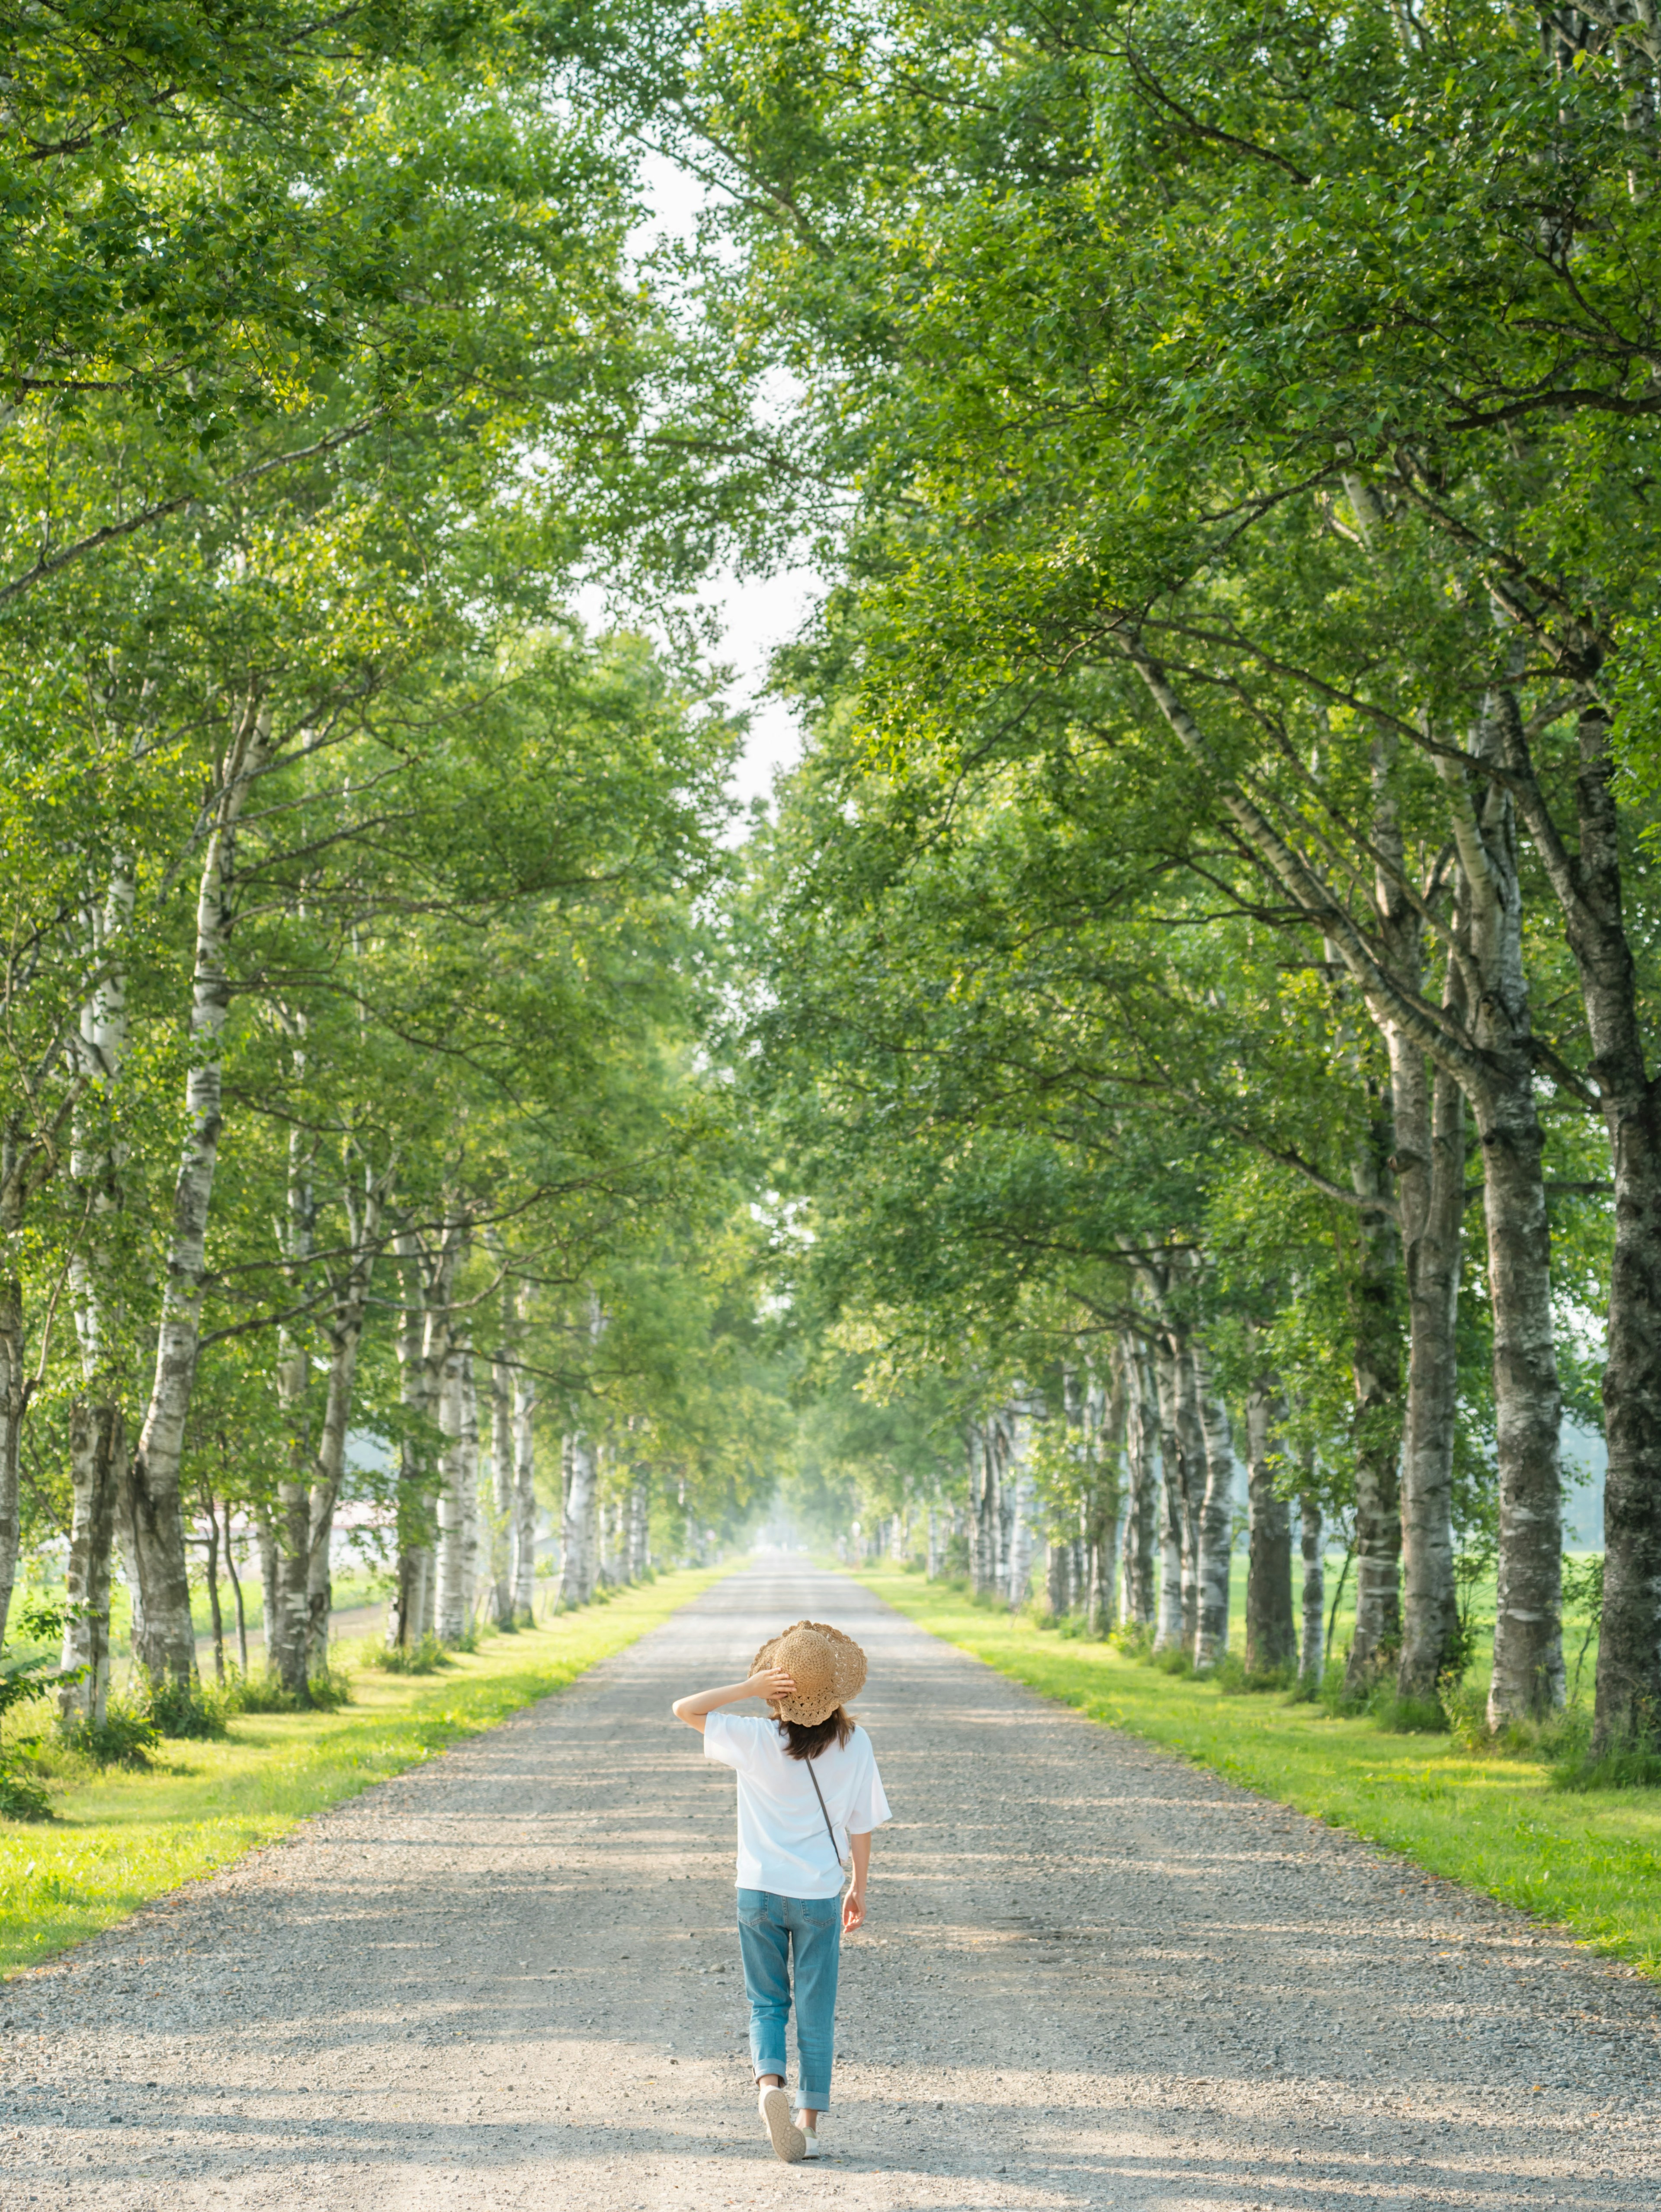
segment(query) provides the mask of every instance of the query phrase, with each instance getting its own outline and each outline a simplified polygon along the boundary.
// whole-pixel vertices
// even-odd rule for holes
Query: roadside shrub
[[[429,1675],[453,1664],[451,1655],[435,1636],[429,1632],[408,1647],[377,1644],[364,1650],[362,1655],[365,1664],[392,1674],[408,1675]]]
[[[1148,1654],[1148,1663],[1155,1669],[1169,1675],[1182,1677],[1191,1677],[1196,1672],[1191,1655],[1184,1646],[1172,1646],[1161,1652]]]
[[[1276,1668],[1249,1670],[1241,1656],[1230,1651],[1219,1663],[1209,1678],[1215,1682],[1222,1696],[1284,1692],[1291,1689],[1296,1681],[1296,1667],[1292,1662]]]
[[[1440,1691],[1440,1700],[1451,1735],[1461,1747],[1469,1753],[1493,1749],[1494,1740],[1488,1726],[1485,1694],[1469,1683],[1445,1680]]]
[[[227,1736],[228,1701],[225,1694],[201,1684],[166,1678],[149,1683],[141,1711],[161,1737],[190,1741],[218,1741]]]
[[[1608,1748],[1594,1756],[1589,1745],[1555,1763],[1550,1778],[1554,1787],[1579,1792],[1616,1790],[1661,1788],[1661,1750],[1652,1738],[1635,1743]]]
[[[11,1756],[0,1753],[0,1818],[20,1822],[40,1822],[52,1819],[49,1800],[44,1786],[22,1773]]]
[[[310,1678],[304,1696],[286,1687],[274,1673],[258,1677],[234,1677],[225,1694],[228,1709],[236,1714],[289,1713],[304,1711],[334,1711],[351,1701],[350,1680],[344,1674],[331,1668]]]
[[[1132,1658],[1145,1658],[1150,1653],[1153,1638],[1152,1632],[1145,1624],[1123,1623],[1110,1631],[1106,1640],[1111,1648]]]
[[[152,1765],[151,1754],[160,1742],[161,1730],[147,1711],[119,1700],[111,1700],[102,1722],[94,1723],[83,1715],[59,1723],[58,1738],[68,1748],[99,1767],[118,1766],[132,1770],[148,1770]]]
[[[1448,1734],[1451,1722],[1442,1702],[1438,1697],[1403,1697],[1390,1690],[1376,1692],[1370,1709],[1378,1726],[1388,1732],[1405,1734]]]

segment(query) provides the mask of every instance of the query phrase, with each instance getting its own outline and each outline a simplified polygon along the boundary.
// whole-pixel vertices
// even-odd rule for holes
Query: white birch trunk
[[[1301,1602],[1301,1632],[1299,1658],[1299,1678],[1304,1689],[1311,1695],[1321,1688],[1324,1663],[1324,1534],[1322,1511],[1317,1498],[1306,1490],[1299,1498],[1302,1571]]]
[[[1025,1404],[1011,1403],[1004,1416],[1004,1431],[1007,1438],[1007,1464],[1005,1486],[1009,1498],[1006,1601],[1013,1610],[1027,1602],[1033,1563],[1033,1536],[1032,1518],[1036,1492],[1030,1462],[1033,1413]]]
[[[392,1170],[380,1178],[367,1174],[361,1198],[348,1184],[344,1197],[350,1240],[346,1270],[332,1279],[332,1306],[327,1327],[330,1356],[324,1414],[310,1485],[307,1566],[307,1679],[326,1672],[332,1602],[332,1562],[334,1517],[343,1484],[358,1360],[380,1243],[381,1218]]]
[[[80,1670],[80,1680],[64,1686],[59,1694],[60,1710],[65,1720],[78,1717],[100,1726],[106,1717],[110,1671],[109,1607],[112,1546],[118,1498],[125,1479],[126,1449],[124,1417],[119,1405],[78,1397],[70,1410],[70,1458],[73,1498],[73,1517],[66,1571],[67,1609],[61,1657],[64,1670]]]
[[[629,1498],[628,1576],[631,1583],[642,1581],[649,1569],[649,1537],[651,1469],[644,1462],[636,1463]]]
[[[113,1261],[106,1238],[122,1203],[123,1152],[110,1130],[114,1097],[130,1042],[125,964],[119,949],[130,927],[137,897],[131,858],[119,854],[113,859],[105,907],[89,920],[88,951],[100,977],[82,1008],[73,1057],[88,1091],[76,1109],[70,1172],[88,1209],[88,1234],[71,1255],[68,1274],[86,1394],[70,1413],[70,1458],[74,1504],[69,1571],[71,1613],[65,1625],[62,1662],[64,1671],[81,1670],[82,1680],[59,1692],[63,1713],[103,1722],[108,1697],[110,1563],[120,1494],[127,1484],[126,1425],[113,1361],[106,1286]]]
[[[134,1657],[149,1675],[190,1681],[196,1673],[179,1479],[186,1422],[197,1367],[206,1269],[205,1243],[222,1121],[222,1034],[229,1004],[228,953],[234,914],[236,832],[249,793],[272,755],[271,710],[249,704],[224,763],[198,888],[190,1028],[192,1064],[186,1080],[187,1133],[176,1181],[154,1376],[149,1405],[129,1472],[130,1512],[143,1604],[143,1626]]]
[[[515,1621],[511,1553],[514,1508],[514,1450],[511,1370],[508,1363],[508,1299],[504,1296],[503,1341],[499,1345],[491,1365],[491,1420],[490,1459],[491,1480],[490,1568],[495,1621],[499,1629],[510,1628]]]
[[[470,1330],[464,1332],[460,1351],[459,1408],[460,1505],[462,1516],[463,1612],[468,1629],[476,1623],[487,1552],[482,1538],[481,1460],[477,1378],[472,1337]]]
[[[1183,1480],[1177,1358],[1170,1339],[1162,1334],[1155,1359],[1160,1447],[1159,1539],[1160,1571],[1156,1631],[1153,1649],[1157,1654],[1185,1644],[1183,1602],[1183,1563],[1186,1501]]]
[[[558,1601],[562,1610],[588,1603],[594,1595],[596,1566],[598,1464],[593,1440],[581,1433],[566,1437],[564,1454],[564,1495],[562,1528],[562,1570]]]
[[[435,1622],[437,1636],[447,1643],[459,1642],[466,1631],[465,1547],[466,1530],[463,1489],[463,1456],[461,1443],[461,1352],[459,1342],[453,1346],[444,1362],[439,1396],[438,1425],[444,1439],[437,1509],[438,1529],[436,1566]]]
[[[1118,1360],[1124,1400],[1127,1488],[1123,1544],[1123,1617],[1128,1627],[1153,1629],[1155,1616],[1158,1504],[1158,1412],[1147,1346],[1140,1337],[1126,1331],[1118,1340]]]
[[[1228,1650],[1234,1466],[1227,1415],[1214,1387],[1209,1357],[1196,1340],[1190,1344],[1196,1413],[1203,1440],[1205,1485],[1197,1519],[1196,1668],[1203,1671],[1218,1666]]]
[[[278,1613],[266,1623],[266,1662],[287,1690],[304,1699],[308,1678],[309,1478],[312,1453],[308,1414],[312,1364],[308,1345],[285,1327],[278,1334],[276,1384],[286,1438],[283,1465],[278,1480]],[[300,1298],[312,1255],[316,1206],[311,1176],[316,1140],[297,1127],[289,1133],[285,1220],[282,1232],[285,1276],[290,1297]],[[295,1052],[295,1073],[304,1071],[303,1054]]]
[[[418,1420],[438,1426],[443,1377],[453,1346],[453,1285],[468,1230],[465,1218],[453,1212],[447,1198],[444,1224],[435,1244],[427,1245],[412,1231],[402,1230],[393,1241],[402,1278],[400,1322],[396,1341],[403,1405]],[[389,1609],[386,1635],[390,1644],[406,1647],[437,1631],[438,1564],[435,1547],[435,1525],[445,1477],[442,1450],[437,1470],[432,1468],[425,1443],[407,1437],[401,1446],[399,1487],[399,1553],[397,1587]],[[431,1480],[436,1472],[437,1497]]]
[[[515,1616],[527,1623],[534,1616],[537,1504],[534,1484],[533,1419],[536,1402],[534,1383],[520,1372],[514,1373],[513,1416],[514,1468],[513,1536],[513,1600]]]

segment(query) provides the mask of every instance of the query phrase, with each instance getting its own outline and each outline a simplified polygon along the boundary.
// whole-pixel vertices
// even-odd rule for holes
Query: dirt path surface
[[[412,1775],[383,1785],[0,1993],[0,2204],[118,2212],[193,2208],[723,2208],[826,2202],[843,2208],[1158,2208],[1159,2212],[1242,2212],[1259,2207],[1561,2205],[1652,2212],[1658,2200],[1661,1996],[1494,1905],[1384,1863],[1362,1847],[1038,1699],[897,1617],[851,1582],[779,1561],[730,1578],[567,1692]],[[762,1637],[804,1615],[845,1625],[869,1653],[868,1721],[897,1818],[875,1848],[871,1932],[845,1946],[832,2160],[786,2167],[771,2158],[754,2116],[731,1897],[732,1781],[666,1714],[673,1694],[742,1674]]]

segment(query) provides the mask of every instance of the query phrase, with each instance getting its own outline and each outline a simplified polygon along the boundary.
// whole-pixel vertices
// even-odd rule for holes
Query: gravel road
[[[770,1559],[728,1579],[566,1692],[414,1773],[382,1785],[0,1992],[0,2205],[126,2212],[201,2207],[711,2209],[834,2202],[839,2211],[1101,2207],[1214,2212],[1271,2207],[1559,2205],[1651,2212],[1661,2196],[1661,1991],[1579,1955],[1562,1938],[1033,1697],[907,1623],[849,1581]],[[804,1615],[844,1625],[867,1650],[872,1678],[861,1700],[897,1818],[875,1844],[870,1931],[845,1946],[838,2073],[824,2162],[786,2167],[771,2158],[754,2117],[731,1898],[732,1781],[667,1715],[673,1694],[741,1674],[762,1637]]]

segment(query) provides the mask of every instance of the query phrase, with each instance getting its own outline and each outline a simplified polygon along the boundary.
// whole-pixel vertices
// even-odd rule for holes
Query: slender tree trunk
[[[439,1399],[438,1425],[445,1440],[441,1463],[442,1477],[438,1499],[436,1632],[445,1643],[459,1642],[466,1631],[465,1540],[461,1389],[462,1352],[457,1340],[444,1362]]]
[[[471,1328],[464,1334],[460,1358],[459,1395],[460,1505],[462,1528],[463,1613],[467,1629],[476,1625],[484,1549],[481,1542],[480,1442],[477,1382]]]
[[[234,910],[236,830],[248,793],[272,754],[270,710],[248,705],[222,770],[199,884],[190,1031],[192,1061],[186,1088],[187,1132],[176,1182],[153,1383],[138,1445],[129,1465],[130,1516],[142,1595],[142,1637],[134,1656],[147,1674],[189,1682],[196,1673],[179,1479],[186,1417],[195,1377],[206,1275],[206,1236],[223,1117],[222,1040],[230,996],[228,956]]]
[[[81,1669],[81,1680],[65,1685],[58,1695],[64,1719],[80,1717],[100,1727],[106,1716],[110,1668],[110,1589],[112,1544],[117,1504],[124,1479],[126,1446],[124,1418],[119,1405],[79,1398],[70,1406],[70,1458],[73,1504],[65,1594],[68,1603],[62,1650],[62,1667],[66,1670]]]
[[[1013,1610],[1025,1603],[1029,1596],[1033,1560],[1033,1512],[1035,1492],[1030,1456],[1034,1413],[1025,1404],[1012,1403],[1006,1413],[1010,1466],[1007,1486],[1011,1506],[1008,1538],[1007,1602]]]
[[[219,1594],[218,1576],[219,1528],[215,1501],[210,1490],[205,1494],[207,1531],[205,1540],[205,1571],[209,1598],[216,1680],[222,1686],[226,1679],[223,1621]]]
[[[1352,1696],[1368,1692],[1386,1667],[1394,1668],[1400,1650],[1400,1334],[1396,1308],[1399,1259],[1389,1209],[1393,1206],[1390,1165],[1394,1136],[1384,1101],[1373,1100],[1369,1136],[1354,1171],[1356,1192],[1362,1200],[1352,1300],[1351,1363],[1356,1407],[1354,1434],[1357,1549],[1357,1590],[1354,1633],[1346,1668],[1346,1692]]]
[[[402,1403],[415,1431],[401,1443],[398,1501],[399,1551],[397,1583],[387,1624],[388,1643],[406,1647],[435,1631],[437,1610],[436,1506],[444,1480],[442,1464],[435,1471],[423,1431],[438,1427],[443,1375],[453,1350],[454,1279],[468,1226],[446,1194],[443,1224],[435,1244],[428,1249],[413,1232],[404,1230],[392,1240],[403,1284],[397,1343]]]
[[[1214,1389],[1209,1357],[1197,1340],[1189,1340],[1196,1415],[1202,1442],[1203,1487],[1196,1513],[1196,1633],[1194,1650],[1196,1668],[1208,1671],[1221,1662],[1228,1650],[1234,1468],[1227,1414]]]
[[[291,1694],[305,1702],[309,1676],[308,1570],[310,1550],[309,1474],[313,1455],[310,1425],[311,1349],[307,1337],[286,1328],[278,1330],[276,1385],[285,1441],[277,1487],[277,1615],[266,1623],[266,1665]],[[291,1298],[303,1297],[313,1248],[316,1210],[313,1179],[317,1140],[307,1132],[296,1127],[289,1131],[285,1218],[281,1232],[285,1281]],[[296,1049],[293,1055],[295,1076],[304,1073],[304,1053]]]
[[[1159,1504],[1160,1574],[1154,1652],[1186,1645],[1183,1600],[1183,1566],[1187,1505],[1181,1427],[1177,1356],[1170,1335],[1162,1333],[1155,1356],[1159,1431],[1161,1486]]]
[[[330,1355],[324,1413],[311,1479],[308,1503],[307,1568],[307,1680],[327,1672],[332,1600],[332,1571],[334,1518],[345,1478],[345,1457],[356,1389],[356,1376],[377,1257],[387,1178],[367,1177],[361,1195],[348,1188],[345,1195],[350,1240],[347,1267],[332,1276],[328,1335]]]
[[[1268,1678],[1295,1667],[1298,1657],[1298,1638],[1293,1604],[1291,1511],[1278,1486],[1281,1469],[1275,1431],[1284,1410],[1274,1377],[1260,1373],[1253,1378],[1246,1405],[1250,1517],[1244,1662],[1248,1675]]]
[[[1409,1310],[1409,1375],[1402,1459],[1402,1632],[1397,1688],[1402,1697],[1429,1698],[1457,1659],[1460,1645],[1452,1526],[1452,1483],[1457,1401],[1457,1320],[1465,1194],[1464,1100],[1452,1076],[1439,1067],[1430,1075],[1413,1041],[1392,1036],[1398,1192]],[[1457,969],[1450,970],[1450,988],[1458,989]]]
[[[512,1577],[511,1542],[514,1497],[512,1380],[508,1358],[511,1314],[509,1293],[504,1292],[502,1340],[492,1360],[490,1453],[492,1516],[490,1529],[490,1565],[495,1619],[498,1628],[505,1630],[514,1626],[514,1605]]]
[[[265,1647],[265,1664],[267,1673],[272,1670],[272,1625],[278,1614],[278,1546],[270,1509],[261,1509],[259,1522],[259,1534],[262,1587],[262,1631]]]
[[[562,1575],[557,1603],[564,1609],[587,1604],[593,1596],[596,1586],[593,1553],[595,1548],[598,1476],[597,1453],[593,1439],[580,1432],[565,1440],[565,1491],[562,1529]]]
[[[514,1461],[513,1574],[514,1607],[517,1617],[528,1624],[534,1615],[537,1505],[534,1484],[533,1419],[536,1402],[534,1383],[520,1371],[514,1372],[513,1417]]]
[[[1125,1446],[1128,1486],[1123,1551],[1123,1618],[1129,1627],[1152,1630],[1155,1620],[1156,1532],[1159,1500],[1158,1442],[1159,1418],[1147,1346],[1141,1338],[1127,1332],[1120,1336],[1118,1348],[1125,1407]]]
[[[1299,1653],[1299,1673],[1303,1687],[1311,1695],[1320,1689],[1324,1669],[1324,1533],[1321,1507],[1312,1492],[1305,1489],[1299,1499],[1302,1571],[1301,1604],[1301,1637]]]
[[[628,1553],[628,1571],[630,1583],[642,1582],[650,1567],[649,1534],[650,1519],[651,1468],[643,1461],[636,1463],[630,1491]]]
[[[1465,1194],[1463,1094],[1449,1069],[1429,1062],[1421,1039],[1399,1018],[1383,1024],[1390,1066],[1391,1159],[1399,1240],[1408,1293],[1408,1383],[1400,1474],[1402,1565],[1398,1692],[1404,1697],[1430,1697],[1459,1648],[1451,1525],[1451,1486],[1457,1394],[1456,1319]],[[1408,876],[1394,784],[1395,741],[1380,736],[1374,751],[1374,842],[1384,861],[1375,889],[1393,966],[1416,994],[1424,988],[1424,922],[1404,888]],[[1463,963],[1447,962],[1442,1004],[1451,1031],[1466,1030]],[[1388,1650],[1388,1630],[1374,1637],[1374,1649]],[[1358,483],[1356,495],[1369,508],[1372,495]],[[1382,1171],[1375,1178],[1381,1195],[1389,1187]]]
[[[1185,1334],[1177,1340],[1174,1354],[1181,1514],[1182,1548],[1181,1564],[1182,1643],[1191,1656],[1196,1647],[1199,1632],[1201,1510],[1204,1498],[1206,1480],[1205,1448],[1190,1344]]]
[[[232,1585],[237,1634],[239,1670],[245,1680],[248,1674],[249,1660],[245,1606],[240,1582],[236,1568],[233,1534],[233,1509],[228,1498],[224,1504],[225,1522],[225,1553],[228,1574]]]
[[[68,1262],[84,1389],[70,1419],[70,1457],[76,1527],[71,1534],[70,1598],[78,1615],[66,1622],[63,1665],[87,1669],[82,1683],[60,1695],[65,1717],[74,1710],[100,1725],[106,1717],[109,1668],[111,1567],[119,1492],[126,1486],[126,1422],[119,1401],[116,1316],[109,1311],[107,1285],[114,1261],[108,1237],[122,1208],[125,1152],[113,1132],[114,1097],[130,1044],[125,963],[119,949],[132,921],[137,887],[130,855],[116,855],[103,911],[88,921],[89,950],[101,976],[82,1008],[74,1054],[88,1091],[76,1109],[70,1172],[88,1207],[89,1234]],[[91,1467],[76,1465],[85,1449],[92,1453]]]

